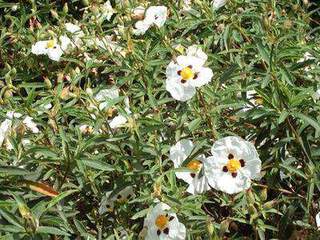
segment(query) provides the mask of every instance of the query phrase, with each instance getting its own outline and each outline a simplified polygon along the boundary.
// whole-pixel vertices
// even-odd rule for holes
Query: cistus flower
[[[83,43],[82,39],[85,35],[84,33],[79,26],[71,23],[66,23],[65,26],[66,30],[72,35],[72,41],[70,41],[70,45],[73,47],[78,46],[76,47],[80,47]],[[63,48],[67,48],[69,46],[67,46]],[[64,35],[63,37],[65,37]],[[67,42],[66,40],[65,42]]]
[[[319,230],[320,226],[320,212],[316,214],[316,219],[315,217],[316,223],[316,225]]]
[[[137,20],[142,20],[144,17],[145,12],[145,8],[143,6],[139,6],[135,8],[134,8],[131,13],[131,18]]]
[[[32,117],[26,116],[22,121],[22,122],[14,121],[20,119],[22,116],[22,114],[11,111],[6,114],[7,119],[4,120],[0,125],[0,147],[5,143],[7,149],[9,150],[13,149],[11,144],[8,140],[8,138],[12,132],[13,131],[18,131],[19,127],[22,129],[22,133],[24,134],[24,129],[30,130],[33,133],[39,133],[40,131],[35,123],[34,122]],[[27,139],[22,139],[22,143],[25,145],[31,142]]]
[[[155,25],[159,28],[163,26],[166,20],[167,16],[167,7],[163,6],[150,6],[146,11],[144,17],[144,19],[136,22],[135,25],[133,32],[136,35],[143,35],[151,26]]]
[[[216,8],[216,10],[222,7],[226,4],[228,0],[214,0],[212,3],[212,4],[215,10]]]
[[[186,167],[191,171],[189,172],[180,172],[176,171],[175,173],[177,178],[184,180],[185,182],[189,184],[187,191],[192,194],[198,194],[206,191],[210,189],[207,178],[204,176],[200,176],[200,172],[203,170],[204,164],[206,159],[204,155],[199,155],[187,163]],[[188,158],[194,149],[194,145],[191,140],[183,139],[179,141],[174,145],[170,149],[170,154],[169,158],[173,161],[175,169],[176,168],[182,167],[183,162]]]
[[[180,223],[178,219],[176,214],[170,211],[170,206],[164,203],[160,202],[151,210],[145,219],[144,225],[147,229],[145,240],[155,240],[159,239],[164,240],[184,240],[186,237],[186,229],[184,224]]]
[[[109,0],[107,1],[101,6],[99,10],[100,10],[98,14],[97,15],[97,20],[103,22],[106,18],[109,22],[111,18],[116,12],[113,8]]]
[[[316,101],[320,99],[320,89],[318,89],[313,95],[313,97]]]
[[[118,203],[122,204],[127,202],[136,196],[135,194],[132,186],[127,186],[116,194],[112,194],[112,191],[107,192],[105,196],[103,198],[100,205],[99,210],[99,214],[103,214],[107,212],[112,212],[117,202]]]
[[[82,134],[88,135],[93,133],[94,131],[94,127],[86,124],[82,124],[84,125],[79,126],[79,129]]]
[[[316,58],[310,53],[309,52],[305,52],[303,57],[298,60],[297,63],[302,63],[313,60],[315,61],[315,64],[310,64],[304,67],[304,71],[306,72],[306,76],[309,78],[313,78],[313,75],[309,72],[315,69],[317,65],[318,67],[320,63],[320,62],[316,62]]]
[[[263,99],[259,96],[255,90],[250,90],[246,92],[246,97],[250,104],[245,104],[243,108],[242,109],[243,111],[247,111],[253,109],[255,107],[262,107],[263,101]]]
[[[113,88],[100,90],[95,96],[94,99],[98,104],[98,108],[93,104],[89,105],[89,109],[99,110],[106,113],[106,118],[107,116],[109,126],[113,129],[116,128],[120,127],[127,122],[127,117],[120,113],[119,113],[117,108],[116,107],[116,102],[115,102],[119,97],[119,89],[114,87]],[[126,96],[124,99],[125,108],[124,109],[127,114],[131,113],[129,106],[129,100]],[[94,114],[92,117],[95,118]]]
[[[48,40],[44,41],[39,41],[32,45],[31,52],[36,55],[47,55],[51,60],[56,61],[60,61],[60,57],[64,54],[63,53],[67,48],[70,43],[70,39],[66,36],[62,36],[59,38],[60,44],[58,43],[57,39]]]
[[[260,179],[261,161],[257,152],[253,144],[239,137],[233,136],[229,136],[218,140],[214,143],[211,149],[212,156],[207,158],[207,161],[204,162],[205,166],[204,170],[210,186],[215,189],[225,192],[229,194],[234,194],[240,192],[249,188],[251,184],[251,179]]]
[[[166,70],[166,90],[170,92],[171,96],[175,99],[179,101],[186,101],[192,98],[196,92],[196,87],[200,87],[210,82],[213,76],[213,72],[210,68],[204,67],[204,65],[207,59],[207,55],[202,51],[200,47],[195,46],[191,46],[186,50],[186,55],[182,55],[177,57],[176,61],[171,61]]]
[[[108,35],[100,39],[98,38],[95,39],[92,43],[105,50],[108,50],[109,52],[114,54],[117,53],[121,54],[123,57],[127,54],[126,53],[122,47],[117,42],[113,40],[113,36]]]

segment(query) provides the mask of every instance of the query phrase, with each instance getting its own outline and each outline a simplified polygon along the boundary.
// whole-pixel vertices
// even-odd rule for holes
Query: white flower
[[[56,61],[60,61],[60,59],[61,55],[62,57],[63,51],[65,51],[70,43],[70,39],[69,38],[65,36],[62,36],[59,38],[61,45],[59,45],[56,39],[44,41],[39,41],[37,42],[33,45],[32,46],[31,52],[36,55],[48,55],[48,57],[52,60]]]
[[[175,172],[177,178],[181,179],[189,184],[187,191],[192,194],[196,194],[204,192],[209,190],[208,179],[204,176],[199,176],[200,173],[204,166],[203,164],[206,160],[204,155],[199,155],[194,159],[189,162],[186,166],[191,172]],[[176,168],[182,167],[183,162],[189,157],[192,152],[194,148],[194,144],[190,140],[182,139],[170,148],[170,159],[173,161],[175,169]]]
[[[112,212],[114,208],[116,202],[122,204],[128,201],[136,196],[133,190],[133,188],[132,186],[128,186],[126,187],[113,196],[112,195],[112,191],[107,192],[105,196],[103,198],[100,205],[99,210],[99,214],[103,214],[106,212]]]
[[[52,104],[50,103],[44,103],[40,105],[39,105],[37,113],[40,115],[41,114],[42,114],[47,111],[51,109],[52,108]]]
[[[305,52],[304,56],[297,61],[297,63],[303,63],[309,60],[313,60],[317,59],[310,53],[309,52]],[[305,72],[306,72],[308,73],[307,76],[309,78],[313,78],[313,75],[309,73],[308,72],[310,72],[310,71],[315,69],[315,65],[314,64],[310,64],[312,65],[306,66],[304,68]],[[319,65],[319,63],[316,64]]]
[[[12,145],[11,144],[8,140],[8,138],[12,130],[16,130],[14,129],[20,125],[18,124],[12,124],[14,123],[14,119],[18,119],[21,118],[22,114],[11,111],[6,114],[7,118],[0,125],[0,147],[5,143],[7,149],[9,150],[13,149]],[[37,126],[33,121],[33,118],[26,116],[22,122],[26,128],[30,130],[34,133],[38,133],[40,132]],[[22,139],[23,146],[24,145],[29,143],[31,142],[25,139]]]
[[[122,203],[126,202],[132,198],[134,198],[136,196],[133,190],[133,188],[132,186],[128,186],[126,187],[116,194],[116,195],[111,198],[111,200],[115,202],[116,201]]]
[[[83,134],[89,134],[93,133],[94,129],[92,126],[85,124],[83,126],[82,124],[79,128],[80,132]]]
[[[253,144],[238,137],[230,136],[217,140],[213,145],[211,150],[212,156],[207,158],[207,161],[204,162],[205,166],[205,174],[211,187],[230,194],[234,194],[249,188],[251,184],[251,179],[260,179],[261,163],[258,154]]]
[[[99,109],[102,110],[103,110],[106,108],[110,108],[113,103],[112,102],[113,99],[115,99],[119,98],[119,89],[117,88],[112,88],[108,89],[105,89],[101,90],[96,94],[95,99],[96,101],[100,103],[99,105]]]
[[[107,50],[112,53],[119,53],[123,56],[125,56],[126,55],[122,47],[118,45],[119,44],[115,41],[113,41],[113,37],[107,35],[101,39],[97,38],[95,40],[96,45],[101,48],[105,50]]]
[[[315,58],[311,53],[307,52],[305,52],[303,57],[298,60],[297,63],[301,63],[309,60],[314,60]]]
[[[72,46],[73,47],[78,46],[78,47],[82,45],[83,43],[82,39],[85,35],[84,33],[79,26],[71,23],[66,23],[65,26],[66,30],[72,34],[72,40],[74,41],[70,41],[70,43]],[[68,40],[63,41],[66,43],[67,41]],[[64,35],[63,37],[65,37]],[[66,47],[68,47],[67,45]]]
[[[102,111],[106,111],[108,119],[108,122],[111,128],[114,129],[120,127],[126,123],[127,122],[127,118],[123,115],[119,113],[118,112],[115,106],[115,99],[119,98],[119,89],[117,88],[112,88],[108,89],[104,89],[99,91],[94,98],[99,104],[99,110]],[[129,108],[129,101],[126,97],[124,101],[125,105],[125,109],[124,109],[127,114],[130,114],[131,112]],[[90,107],[94,109],[95,109],[95,106],[91,105]]]
[[[191,0],[183,0],[182,7],[182,12],[187,12],[191,10],[192,9],[191,6]]]
[[[319,89],[314,93],[313,97],[315,100],[319,100],[320,98],[320,89]]]
[[[0,126],[0,148],[6,139],[11,129],[12,123],[13,122],[9,119],[7,119],[3,121]]]
[[[107,212],[112,212],[114,208],[114,201],[110,199],[110,194],[111,196],[112,191],[110,191],[106,193],[104,197],[103,197],[98,210],[99,214],[101,215]]]
[[[132,10],[131,17],[134,19],[139,19],[139,20],[144,18],[145,10],[146,9],[142,6],[139,6],[137,7]]]
[[[170,211],[170,206],[164,203],[160,202],[151,210],[145,219],[144,225],[147,229],[145,240],[155,240],[159,239],[164,240],[184,240],[186,237],[186,229],[184,224],[180,223],[178,219],[176,214]]]
[[[212,4],[213,6],[216,10],[224,6],[227,2],[227,0],[214,0]]]
[[[263,103],[263,99],[260,97],[259,96],[255,90],[250,90],[246,92],[247,101],[248,100],[251,104],[245,104],[244,108],[241,110],[246,111],[247,111],[253,108],[253,106],[256,107],[261,107]]]
[[[80,27],[77,25],[70,23],[66,23],[65,26],[66,30],[71,33],[74,33],[76,35],[83,35],[83,32],[82,32]]]
[[[195,87],[200,87],[210,82],[213,76],[213,72],[210,68],[204,67],[204,65],[207,59],[207,55],[199,48],[194,46],[190,46],[187,51],[187,55],[182,55],[177,57],[176,62],[172,61],[168,66],[166,70],[166,90],[169,91],[173,98],[180,101],[186,101],[192,98],[196,91]]]
[[[22,115],[20,113],[12,112],[14,111],[10,111],[6,114],[7,118],[1,123],[0,128],[0,148],[3,144],[3,143],[7,141],[7,137],[8,137],[12,129],[12,127],[13,119],[18,118],[20,118]],[[8,144],[7,147],[8,149]]]
[[[37,126],[33,121],[33,118],[32,118],[28,116],[23,120],[23,122],[28,129],[29,129],[34,133],[39,133],[40,131]]]
[[[101,8],[101,13],[97,16],[100,21],[104,21],[106,18],[109,22],[111,18],[116,12],[113,8],[109,0],[103,4]]]
[[[163,6],[152,6],[148,8],[145,13],[145,17],[143,20],[139,21],[136,22],[134,31],[132,32],[137,35],[141,35],[145,33],[152,25],[155,25],[160,28],[161,27],[163,26],[166,20],[167,16],[167,7]]]
[[[198,58],[202,66],[203,65],[204,65],[207,60],[208,56],[202,51],[201,47],[200,47],[196,45],[193,45],[189,47],[188,48],[186,51],[186,55],[188,56],[192,56]]]
[[[320,228],[320,212],[318,213],[317,214],[315,220],[316,218],[316,221],[317,228]]]

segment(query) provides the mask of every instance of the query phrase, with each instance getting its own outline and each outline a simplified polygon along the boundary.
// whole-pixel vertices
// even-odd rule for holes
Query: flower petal
[[[47,45],[48,41],[39,41],[37,42],[33,45],[32,46],[31,52],[36,55],[42,55],[47,54],[48,50],[47,49]]]
[[[213,73],[211,69],[209,68],[201,67],[198,73],[196,78],[189,81],[192,86],[196,87],[200,87],[210,82],[213,76]]]
[[[167,79],[166,82],[166,90],[170,92],[171,96],[175,99],[179,101],[186,101],[190,99],[195,95],[196,91],[196,89],[192,86],[188,85],[184,86],[178,81],[174,79]]]

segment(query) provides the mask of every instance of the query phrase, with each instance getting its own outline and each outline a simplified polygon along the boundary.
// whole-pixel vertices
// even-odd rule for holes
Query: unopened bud
[[[52,16],[53,17],[57,19],[59,18],[59,16],[57,12],[55,10],[51,9],[50,12]]]
[[[255,203],[255,198],[253,193],[251,189],[247,190],[247,192],[246,196],[247,196],[248,203],[252,204]]]
[[[4,94],[4,99],[7,100],[11,98],[12,98],[13,94],[11,90],[6,90]]]
[[[43,77],[45,85],[47,89],[51,89],[52,88],[52,84],[48,77]]]
[[[270,209],[274,207],[277,203],[277,201],[274,200],[266,202],[263,206],[265,209]]]
[[[131,14],[131,18],[135,20],[141,20],[144,18],[145,12],[145,8],[143,6],[139,6],[134,9],[133,10]]]
[[[268,196],[267,192],[267,188],[264,188],[261,190],[260,197],[262,201],[266,201]]]
[[[89,6],[89,0],[81,0],[81,3],[85,6]]]
[[[67,14],[68,12],[68,6],[67,2],[66,2],[63,7],[63,12]]]

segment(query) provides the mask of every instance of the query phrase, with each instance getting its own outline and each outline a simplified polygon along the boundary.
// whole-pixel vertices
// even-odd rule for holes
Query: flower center
[[[47,43],[47,48],[53,48],[55,44],[55,41],[53,40],[49,40]]]
[[[226,165],[227,168],[229,172],[234,173],[236,173],[238,169],[242,168],[241,167],[241,164],[239,160],[235,159],[229,159]]]
[[[114,117],[117,113],[117,109],[116,109],[112,107],[108,109],[107,112],[107,117],[110,118]]]
[[[156,218],[155,223],[155,225],[161,230],[165,229],[169,221],[168,217],[164,215],[160,215]]]
[[[200,161],[196,160],[193,160],[189,162],[186,167],[191,170],[195,171],[199,171],[201,168],[202,163]]]
[[[262,98],[259,98],[255,99],[255,104],[260,105],[264,104],[263,103],[263,99]]]
[[[186,67],[182,69],[180,75],[184,81],[185,80],[193,79],[195,75],[191,68],[190,67]]]

